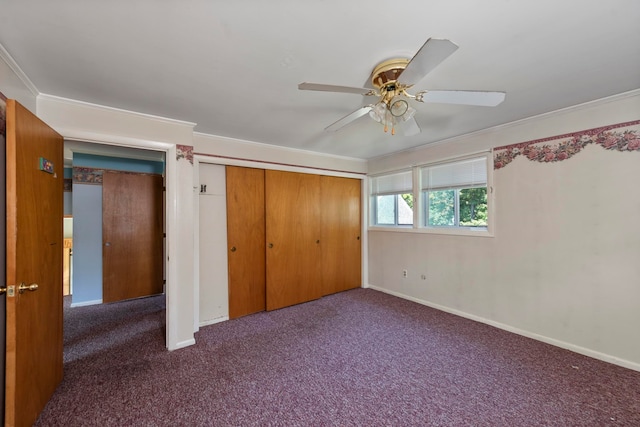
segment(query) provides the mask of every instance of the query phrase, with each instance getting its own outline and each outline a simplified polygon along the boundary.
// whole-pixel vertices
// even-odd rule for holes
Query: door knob
[[[39,286],[35,283],[33,283],[29,285],[26,285],[24,282],[19,285],[18,289],[21,294],[25,292],[27,290],[32,292],[37,290]]]
[[[269,248],[273,248],[273,243],[269,243],[268,246]]]
[[[106,246],[108,247],[111,246],[111,242],[106,242],[105,245]]]
[[[232,247],[231,247],[230,251],[233,252],[235,252],[237,250],[235,246],[234,246]]]
[[[5,294],[7,291],[7,287],[3,287],[5,286],[1,287],[0,288],[0,295]]]

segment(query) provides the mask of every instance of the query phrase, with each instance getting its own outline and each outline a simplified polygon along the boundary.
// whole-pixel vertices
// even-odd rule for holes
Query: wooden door
[[[321,176],[322,234],[322,287],[323,295],[332,294],[361,286],[361,243],[360,239],[361,231],[361,181],[356,179]]]
[[[226,166],[228,266],[229,314],[230,319],[266,310],[265,223],[265,171],[260,169]]]
[[[265,179],[266,221],[267,310],[272,310],[316,299],[322,297],[321,280],[320,203],[320,176],[307,174],[267,170]]]
[[[6,182],[6,281],[7,285],[6,316],[5,426],[31,426],[63,378],[63,305],[62,300],[63,192],[63,138],[14,100],[7,100]],[[34,290],[19,291],[21,283]]]
[[[113,302],[128,299],[163,293],[163,211],[162,175],[104,171],[103,179],[103,302]]]

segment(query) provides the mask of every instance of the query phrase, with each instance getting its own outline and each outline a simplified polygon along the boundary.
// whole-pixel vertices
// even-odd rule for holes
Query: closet
[[[322,224],[321,231],[322,253],[322,286],[323,296],[355,288],[361,286],[361,244],[360,240],[361,226],[361,180],[325,176],[321,176],[321,206]]]
[[[265,310],[266,306],[265,293],[266,274],[264,245],[265,239],[265,210],[264,206],[265,194],[265,170],[258,169],[226,166],[227,216],[229,316],[230,319]]]
[[[309,301],[334,293],[361,286],[361,263],[360,180],[300,173],[226,166],[228,263],[229,277],[229,317],[234,318],[259,311],[277,309]]]

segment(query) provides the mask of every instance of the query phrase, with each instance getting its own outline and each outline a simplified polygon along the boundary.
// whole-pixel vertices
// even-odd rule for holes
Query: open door
[[[33,424],[60,382],[63,374],[63,305],[62,301],[63,191],[63,138],[14,100],[7,100],[6,121],[6,326],[5,426],[29,426]]]

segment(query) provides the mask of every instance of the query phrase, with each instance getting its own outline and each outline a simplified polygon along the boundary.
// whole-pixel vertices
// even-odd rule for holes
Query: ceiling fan
[[[361,107],[327,127],[325,131],[335,131],[367,114],[373,119],[383,125],[386,133],[390,127],[394,135],[396,126],[400,125],[406,136],[416,135],[421,131],[414,117],[416,110],[409,104],[410,99],[419,102],[460,104],[482,106],[496,106],[505,100],[505,92],[450,90],[420,90],[413,95],[406,91],[411,88],[437,66],[459,48],[450,40],[429,38],[412,59],[396,58],[379,63],[372,71],[371,78],[373,89],[310,83],[305,82],[298,85],[298,90],[305,90],[350,93],[376,97],[379,101]]]

